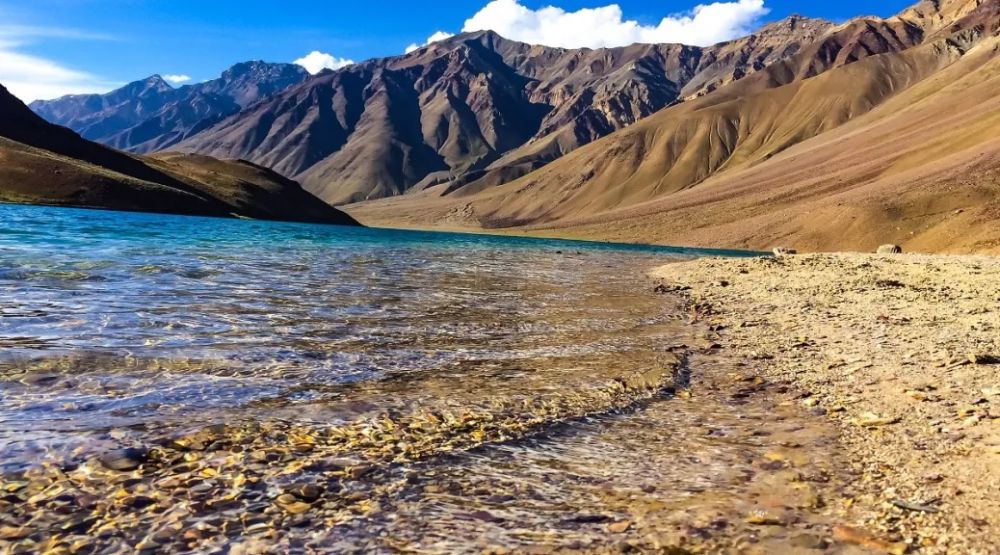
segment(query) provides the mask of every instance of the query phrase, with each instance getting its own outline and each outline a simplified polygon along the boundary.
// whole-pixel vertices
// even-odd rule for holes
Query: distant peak
[[[140,89],[171,90],[174,88],[159,74],[154,74],[144,79],[125,86],[126,89]]]
[[[280,74],[287,72],[303,73],[306,71],[299,66],[293,64],[279,63],[272,63],[259,60],[252,60],[235,64],[223,72],[222,78],[227,80],[257,73]]]
[[[459,43],[469,41],[478,41],[493,44],[505,42],[516,42],[502,36],[494,30],[479,30],[481,31],[464,32],[439,42],[442,44]]]
[[[795,30],[804,27],[820,28],[834,26],[832,22],[823,19],[811,18],[796,13],[788,16],[782,19],[768,24],[757,30],[755,34],[767,33],[769,32]]]

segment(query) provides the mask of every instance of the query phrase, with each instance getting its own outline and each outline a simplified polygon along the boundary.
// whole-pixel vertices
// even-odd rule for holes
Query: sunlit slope
[[[958,16],[949,25],[928,16],[921,45],[870,56],[811,75],[818,52],[808,51],[704,97],[668,109],[563,158],[508,185],[471,191],[454,190],[437,199],[431,190],[409,203],[374,203],[351,210],[365,221],[389,221],[408,208],[401,224],[524,229],[597,238],[760,248],[787,241],[804,248],[866,248],[891,240],[926,249],[991,249],[995,179],[997,27],[1000,23],[1000,2],[954,2],[935,5]]]

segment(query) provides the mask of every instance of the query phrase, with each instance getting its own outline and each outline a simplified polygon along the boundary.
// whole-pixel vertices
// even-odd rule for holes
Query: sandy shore
[[[855,481],[831,511],[830,538],[845,543],[859,543],[887,552],[995,553],[1000,530],[1000,357],[1000,293],[1000,258],[914,255],[891,256],[844,254],[745,260],[704,259],[660,267],[651,274],[662,283],[661,292],[685,296],[691,304],[692,317],[709,325],[726,355],[738,358],[747,369],[772,379],[793,384],[796,392],[783,403],[800,405],[804,413],[830,420]]]

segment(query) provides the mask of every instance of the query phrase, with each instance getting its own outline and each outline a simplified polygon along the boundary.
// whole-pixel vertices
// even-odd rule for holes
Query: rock
[[[603,523],[612,519],[606,515],[586,513],[574,516],[570,520],[573,522],[586,524]]]
[[[0,526],[0,540],[16,540],[24,538],[29,535],[28,531],[23,528],[17,528],[9,526]]]
[[[833,530],[833,537],[835,541],[856,545],[869,549],[886,553],[893,555],[903,555],[908,551],[908,546],[904,543],[896,543],[890,542],[876,538],[864,531],[846,526],[836,526]]]
[[[312,505],[302,502],[295,502],[293,503],[280,505],[282,509],[291,514],[294,515],[302,514],[312,509]]]
[[[793,256],[797,254],[797,251],[794,249],[780,246],[774,248],[773,251],[774,256],[779,257]]]
[[[851,422],[857,426],[871,428],[886,426],[898,423],[901,420],[897,417],[884,417],[871,413],[865,413],[858,418],[852,419]]]
[[[877,254],[902,254],[903,250],[901,246],[890,244],[880,246],[877,250]]]
[[[42,387],[54,385],[62,378],[59,374],[33,373],[25,374],[20,380],[22,384],[33,386],[40,386]]]
[[[908,502],[900,499],[896,499],[891,502],[895,507],[914,512],[935,513],[939,512],[939,509],[931,505],[918,503]]]
[[[802,533],[791,538],[790,544],[796,551],[803,550],[825,550],[828,546],[826,542],[823,538],[807,533]]]
[[[206,451],[214,444],[221,441],[227,436],[228,430],[225,425],[213,425],[201,429],[177,436],[168,442],[168,446],[181,451]]]
[[[322,496],[324,490],[320,486],[313,484],[297,484],[285,490],[286,492],[303,501],[310,503],[314,502]]]
[[[111,470],[122,471],[130,471],[138,468],[148,460],[148,454],[146,450],[137,448],[126,448],[111,451],[100,456],[98,460],[102,465]]]
[[[132,508],[140,510],[156,504],[156,501],[151,497],[139,495],[137,496],[127,498],[123,501],[123,505]]]
[[[626,520],[612,523],[608,525],[608,531],[612,533],[619,534],[627,532],[631,527],[632,523]]]
[[[968,356],[970,363],[977,365],[995,365],[1000,364],[1000,356],[985,354],[970,353]]]
[[[769,513],[761,511],[754,511],[746,517],[745,522],[754,525],[763,525],[767,526],[782,525],[783,523],[782,519]]]

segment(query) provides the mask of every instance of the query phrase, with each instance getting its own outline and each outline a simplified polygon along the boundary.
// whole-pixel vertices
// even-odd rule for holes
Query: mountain
[[[494,184],[517,178],[591,141],[627,127],[680,100],[701,96],[786,59],[828,32],[833,24],[796,16],[768,26],[751,36],[706,48],[677,45],[636,45],[620,48],[574,50],[530,45],[507,40],[492,32],[470,33],[435,43],[404,56],[373,60],[315,77],[229,117],[175,145],[179,150],[221,157],[248,159],[300,180],[307,189],[333,204],[390,196],[444,182],[459,186],[475,181]]]
[[[680,103],[571,153],[512,182],[492,188],[434,187],[413,196],[356,206],[351,212],[365,223],[505,229],[581,237],[754,248],[785,244],[808,250],[871,248],[886,242],[900,243],[910,250],[1000,251],[1000,59],[1000,0],[926,0],[890,19],[860,18],[838,26],[791,57],[705,95]]]
[[[158,75],[134,82],[107,94],[73,95],[54,100],[34,101],[29,108],[50,122],[71,128],[87,139],[120,149],[138,153],[145,153],[166,149],[194,133],[226,116],[233,114],[306,79],[309,75],[302,67],[290,64],[274,64],[256,61],[238,64],[225,71],[218,79],[174,89]]]
[[[196,155],[165,155],[149,158],[134,156],[85,140],[70,129],[47,123],[0,85],[0,202],[26,203],[217,216],[231,216],[356,225],[353,219],[304,191],[298,184],[272,171],[244,161],[222,161]]]

